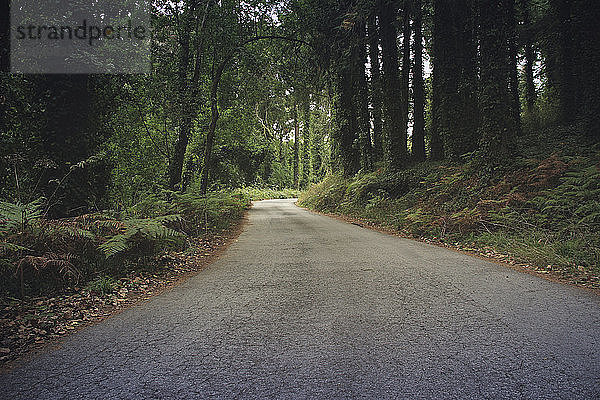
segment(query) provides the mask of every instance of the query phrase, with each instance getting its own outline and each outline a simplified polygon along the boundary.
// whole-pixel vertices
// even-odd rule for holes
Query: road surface
[[[215,263],[174,289],[69,337],[60,349],[46,352],[10,373],[0,375],[0,399],[64,399],[317,398],[326,399],[366,398],[481,399],[589,399],[600,398],[600,301],[598,296],[576,288],[554,283],[453,251],[372,231],[297,208],[290,199],[258,202],[249,212],[249,223],[239,238]]]

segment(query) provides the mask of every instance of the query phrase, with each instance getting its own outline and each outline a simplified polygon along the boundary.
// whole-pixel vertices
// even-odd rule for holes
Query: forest
[[[583,285],[600,286],[600,29],[600,3],[594,0],[182,0],[178,2],[156,0],[152,4],[151,72],[146,74],[0,74],[0,290],[3,301],[15,307],[26,299],[83,290],[100,296],[119,292],[128,276],[147,277],[173,264],[164,260],[167,254],[179,254],[179,262],[239,222],[252,199],[298,197],[301,206],[389,229],[407,236],[515,262]]]

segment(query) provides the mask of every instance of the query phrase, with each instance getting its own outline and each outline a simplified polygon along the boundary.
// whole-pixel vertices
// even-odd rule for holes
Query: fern
[[[39,220],[42,216],[42,207],[44,198],[40,198],[25,204],[19,202],[15,203],[0,201],[0,237],[10,233],[19,232],[23,232],[35,221]]]
[[[32,251],[32,250],[26,247],[12,243],[3,241],[1,242],[0,243],[0,252],[11,252],[28,251]]]
[[[79,227],[74,224],[66,222],[58,221],[54,221],[50,222],[46,221],[40,221],[37,225],[43,228],[45,234],[51,238],[55,238],[60,237],[73,240],[78,239],[88,239],[93,240],[97,237],[90,231],[86,229]]]
[[[99,246],[99,248],[107,258],[112,257],[116,255],[132,248],[138,243],[144,240],[154,242],[167,242],[171,243],[184,236],[183,234],[165,225],[171,223],[181,221],[181,215],[168,215],[155,218],[137,219],[131,219],[123,221],[123,231],[111,237]]]
[[[78,282],[82,274],[74,265],[72,262],[74,256],[70,254],[59,254],[49,253],[42,256],[26,256],[20,259],[16,265],[15,274],[19,277],[21,288],[21,296],[24,296],[24,274],[26,270],[30,270],[34,272],[39,272],[43,270],[48,270],[59,274],[65,279],[70,279],[76,282]]]

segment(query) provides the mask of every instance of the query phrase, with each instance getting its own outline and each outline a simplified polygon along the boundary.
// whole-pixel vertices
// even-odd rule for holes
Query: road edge
[[[586,286],[562,277],[556,273],[549,271],[540,271],[535,269],[527,264],[518,262],[514,260],[509,262],[475,251],[471,251],[465,250],[451,244],[438,241],[423,237],[419,237],[411,236],[399,231],[384,226],[378,225],[363,219],[343,214],[328,213],[301,206],[294,202],[295,206],[311,213],[327,217],[392,236],[400,238],[414,241],[439,247],[487,261],[495,263],[516,271],[541,278],[545,280],[569,286],[592,293],[597,296],[600,296],[600,288]]]

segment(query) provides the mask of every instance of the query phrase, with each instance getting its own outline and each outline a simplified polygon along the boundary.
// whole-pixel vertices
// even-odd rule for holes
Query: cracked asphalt
[[[259,201],[250,211],[246,229],[219,260],[179,286],[96,325],[70,336],[59,349],[49,350],[9,373],[0,375],[0,399],[79,399],[305,398],[514,399],[600,399],[600,298],[590,292],[545,280],[457,252],[376,232],[296,208],[292,200]]]

